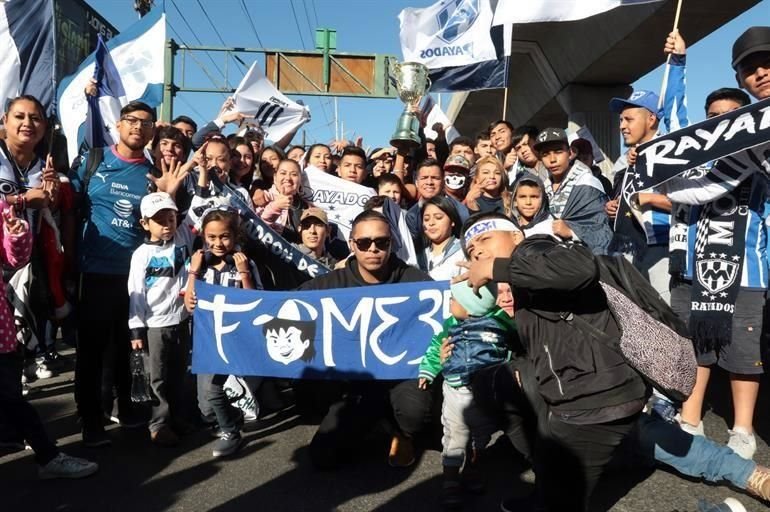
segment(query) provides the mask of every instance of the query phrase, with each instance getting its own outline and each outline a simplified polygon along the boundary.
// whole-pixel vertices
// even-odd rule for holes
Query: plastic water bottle
[[[145,368],[145,364],[146,354],[141,350],[133,350],[130,357],[130,369],[132,378],[131,389],[131,398],[132,402],[141,403],[151,401],[149,381],[149,374]]]
[[[698,507],[698,512],[747,512],[746,508],[737,500],[733,498],[726,498],[723,503],[711,504],[705,501],[701,500]]]
[[[652,412],[668,423],[675,423],[677,411],[676,405],[665,397],[658,394],[654,394],[650,401],[652,408]]]

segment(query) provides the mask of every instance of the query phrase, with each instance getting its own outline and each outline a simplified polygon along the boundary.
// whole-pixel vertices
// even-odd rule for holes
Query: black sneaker
[[[532,512],[536,511],[535,504],[536,503],[534,494],[525,497],[507,498],[501,502],[500,507],[501,512]]]
[[[83,428],[82,433],[82,438],[84,446],[93,448],[98,447],[108,446],[112,444],[111,438],[109,436],[103,429],[93,428],[95,429],[87,428]]]
[[[214,457],[225,457],[233,454],[238,451],[243,441],[240,432],[234,432],[230,433],[226,432],[222,432],[218,440],[215,441],[212,453]]]

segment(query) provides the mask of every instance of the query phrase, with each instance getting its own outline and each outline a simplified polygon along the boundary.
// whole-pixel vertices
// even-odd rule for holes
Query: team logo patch
[[[438,14],[437,19],[438,24],[442,29],[438,37],[447,43],[451,43],[457,39],[470,28],[479,16],[479,0],[450,0]]]
[[[737,272],[739,267],[738,263],[729,261],[722,259],[709,259],[697,261],[697,277],[699,282],[714,295],[730,287],[734,282],[737,276]]]

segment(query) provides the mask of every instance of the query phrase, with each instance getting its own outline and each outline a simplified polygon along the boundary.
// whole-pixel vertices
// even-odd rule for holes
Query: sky
[[[426,7],[435,0],[165,0],[169,35],[182,44],[282,49],[313,49],[315,28],[328,28],[337,30],[337,49],[342,52],[391,54],[401,58],[398,15],[404,7]],[[702,106],[706,95],[713,89],[736,84],[729,64],[732,42],[749,26],[770,24],[770,0],[765,0],[688,49],[687,74],[687,93],[691,123],[705,118]],[[363,135],[365,147],[377,147],[387,144],[403,105],[398,99],[366,99],[338,98],[337,103],[339,127],[349,141]],[[301,98],[311,109],[312,121],[303,128],[306,143],[330,142],[335,136],[334,110],[334,98],[313,96],[292,96],[294,100]],[[185,80],[188,86],[211,87],[213,82],[224,83],[224,53],[197,53],[197,63],[189,58],[186,63]],[[187,114],[201,124],[215,117],[226,95],[214,93],[179,93],[175,99],[174,115]],[[124,30],[139,17],[133,9],[134,0],[86,0],[119,30]],[[659,91],[663,73],[663,65],[635,82],[634,88]],[[229,85],[236,87],[245,70],[244,66],[231,59],[227,66]],[[247,66],[256,59],[263,63],[261,54],[240,54]],[[256,29],[256,35],[244,11],[246,6]],[[664,41],[650,41],[662,48]],[[156,0],[156,8],[161,8],[163,0]],[[442,103],[448,105],[447,95],[442,96]],[[301,131],[294,142],[302,142]],[[181,79],[178,67],[175,80]],[[686,1],[682,16],[687,14]]]

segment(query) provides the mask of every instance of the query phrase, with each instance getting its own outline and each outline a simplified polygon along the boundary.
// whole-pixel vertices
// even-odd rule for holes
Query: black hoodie
[[[302,284],[298,290],[319,290],[365,286],[376,284],[390,284],[408,282],[431,281],[431,277],[426,273],[407,264],[392,254],[387,263],[391,271],[386,280],[381,283],[367,283],[361,276],[355,256],[348,260],[345,267],[317,277]]]

